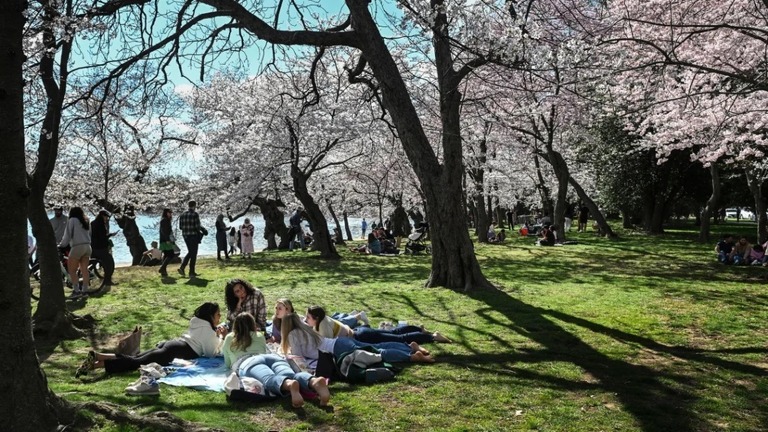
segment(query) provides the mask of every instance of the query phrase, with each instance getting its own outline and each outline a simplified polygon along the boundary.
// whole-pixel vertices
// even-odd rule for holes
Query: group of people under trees
[[[64,216],[63,207],[57,206],[54,209],[54,215],[50,220],[58,247],[67,258],[67,271],[71,281],[78,281],[78,270],[82,276],[82,284],[73,284],[72,298],[84,297],[89,290],[90,284],[88,266],[91,257],[99,259],[103,268],[106,285],[117,285],[112,279],[115,266],[111,253],[112,244],[111,237],[115,236],[118,232],[110,232],[109,222],[112,215],[106,210],[100,210],[91,222],[83,209],[77,206],[70,208],[68,216]],[[128,227],[130,231],[135,222],[129,225],[123,218],[135,218],[132,211],[121,217],[119,223],[124,229]]]
[[[350,251],[360,253],[375,255],[379,255],[383,254],[387,255],[398,254],[400,253],[399,247],[402,237],[396,237],[392,230],[386,230],[383,226],[379,226],[373,229],[367,236],[367,243],[356,247],[350,247]]]
[[[718,255],[718,261],[724,264],[743,265],[760,265],[768,267],[768,256],[765,252],[768,247],[768,242],[751,244],[746,237],[742,237],[735,244],[733,235],[727,234],[719,241],[715,247],[715,251]]]
[[[449,339],[438,332],[429,332],[422,327],[405,325],[389,330],[371,328],[366,312],[328,315],[321,306],[309,306],[305,316],[300,316],[289,299],[281,298],[276,301],[270,325],[267,320],[266,302],[262,291],[243,279],[231,279],[225,284],[226,324],[222,324],[222,311],[217,303],[207,302],[195,309],[187,331],[179,338],[158,343],[156,347],[133,356],[90,351],[74,376],[86,375],[96,369],[103,369],[109,374],[135,371],[147,364],[169,365],[175,359],[192,360],[202,357],[212,357],[223,355],[226,366],[241,378],[248,377],[260,381],[266,395],[290,397],[293,407],[300,407],[305,403],[300,390],[309,390],[317,393],[320,406],[327,405],[330,399],[330,392],[325,378],[314,376],[308,371],[295,371],[288,362],[287,356],[301,356],[307,365],[314,365],[321,353],[328,353],[335,359],[360,349],[379,354],[384,362],[394,363],[405,362],[434,363],[435,357],[420,344],[439,342],[450,343]],[[150,377],[144,376],[139,380],[150,381]]]

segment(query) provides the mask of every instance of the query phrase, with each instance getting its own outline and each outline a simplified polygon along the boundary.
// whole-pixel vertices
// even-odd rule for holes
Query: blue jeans
[[[734,265],[740,265],[744,262],[743,255],[737,254],[733,256],[733,261]]]
[[[724,252],[719,252],[718,255],[718,261],[724,264],[728,264],[729,262],[728,254],[727,254]]]
[[[293,250],[295,243],[299,243],[303,251],[306,247],[304,240],[304,232],[302,228],[300,227],[292,227],[292,229],[297,230],[298,230],[295,237],[299,239],[297,241],[294,237],[289,243],[289,250]]]
[[[309,390],[309,381],[313,376],[306,372],[294,372],[290,366],[281,356],[271,354],[249,356],[239,365],[238,375],[242,377],[249,377],[257,379],[262,383],[267,394],[283,396],[287,396],[289,393],[283,393],[281,386],[286,379],[293,379],[299,382],[300,388]]]
[[[415,342],[419,344],[426,343],[430,343],[434,341],[432,334],[423,332],[420,327],[412,326],[402,326],[391,330],[374,329],[366,327],[358,327],[354,329],[354,338],[361,342],[369,343],[396,342],[406,343]]]
[[[355,328],[359,326],[358,319],[353,315],[345,313],[336,312],[332,316],[332,318],[346,325],[351,328]]]
[[[351,338],[337,338],[334,347],[333,355],[338,360],[342,354],[364,347],[372,347],[378,349],[382,356],[382,360],[390,363],[409,362],[411,355],[411,349],[409,345],[399,342],[384,342],[372,344],[361,342]]]

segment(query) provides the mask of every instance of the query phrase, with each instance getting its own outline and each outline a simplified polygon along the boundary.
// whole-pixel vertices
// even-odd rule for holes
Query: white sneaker
[[[168,374],[157,362],[153,362],[145,365],[141,365],[139,369],[143,377],[144,376],[148,376],[154,379],[164,378]]]
[[[370,326],[370,325],[367,314],[365,311],[361,311],[359,315],[360,320],[362,320],[365,324],[366,325]]]
[[[125,388],[125,393],[129,395],[157,395],[160,393],[159,389],[159,385],[155,379],[149,376],[143,375],[139,380]]]

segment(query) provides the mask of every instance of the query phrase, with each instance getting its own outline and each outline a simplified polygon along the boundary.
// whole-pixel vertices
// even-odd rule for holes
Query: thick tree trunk
[[[721,192],[721,185],[718,165],[714,163],[710,165],[710,169],[712,189],[712,193],[701,213],[699,235],[699,243],[708,243],[710,240],[710,222],[712,215],[716,213],[716,209],[719,204]]]
[[[328,224],[319,206],[314,200],[309,191],[307,185],[307,178],[295,165],[291,167],[291,173],[293,181],[294,192],[296,196],[302,204],[306,213],[313,232],[313,248],[320,252],[321,258],[328,259],[340,259],[329,234],[327,228]]]
[[[37,253],[40,270],[40,298],[33,319],[34,333],[56,339],[74,339],[82,336],[82,332],[74,327],[72,321],[72,316],[67,310],[59,255],[54,233],[43,204],[43,198],[37,194],[42,188],[34,188],[28,200],[29,218],[33,234],[37,241]]]
[[[3,60],[0,64],[0,135],[4,141],[0,148],[0,181],[3,185],[0,195],[0,206],[6,211],[0,212],[0,241],[2,245],[3,264],[0,268],[0,335],[0,387],[7,396],[0,405],[0,430],[19,432],[53,431],[58,424],[56,413],[57,398],[49,392],[45,376],[40,368],[33,341],[30,302],[30,291],[26,241],[27,223],[27,200],[30,192],[27,186],[24,146],[24,121],[22,64],[25,58],[22,43],[25,1],[8,0],[0,3],[0,50],[3,54]]]
[[[590,213],[594,218],[600,230],[601,234],[609,238],[614,239],[618,237],[612,230],[599,208],[573,177],[569,177],[569,182],[576,192],[580,199],[589,210]]]
[[[563,227],[565,226],[565,216],[567,208],[567,201],[568,183],[570,176],[569,170],[567,164],[561,154],[553,149],[551,143],[547,144],[547,160],[553,168],[558,182],[558,188],[557,199],[554,208],[554,213],[552,216],[553,223],[558,229],[558,240],[566,240],[566,233]]]
[[[252,200],[259,208],[265,223],[264,233],[263,237],[267,242],[267,250],[288,249],[290,238],[288,238],[288,228],[285,224],[285,216],[281,209],[286,205],[280,200],[275,200],[261,197],[257,197]],[[280,236],[280,244],[277,243],[275,236]]]
[[[368,1],[347,0],[353,27],[360,34],[359,47],[381,86],[382,100],[396,127],[405,152],[419,180],[426,202],[432,242],[432,271],[426,286],[441,286],[464,290],[493,288],[482,273],[464,219],[461,184],[463,172],[460,120],[460,94],[458,90],[461,78],[453,69],[452,60],[447,32],[448,24],[444,14],[438,14],[433,27],[436,65],[440,90],[441,108],[443,164],[440,164],[425,133],[402,77],[368,9]]]

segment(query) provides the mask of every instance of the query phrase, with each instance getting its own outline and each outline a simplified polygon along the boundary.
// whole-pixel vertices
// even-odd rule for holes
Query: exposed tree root
[[[145,416],[133,414],[125,410],[118,405],[104,402],[88,402],[80,404],[73,404],[73,408],[87,410],[105,417],[120,424],[129,424],[135,426],[141,430],[150,430],[166,432],[222,432],[222,430],[199,426],[194,423],[181,419],[166,411],[161,411],[152,413]]]

